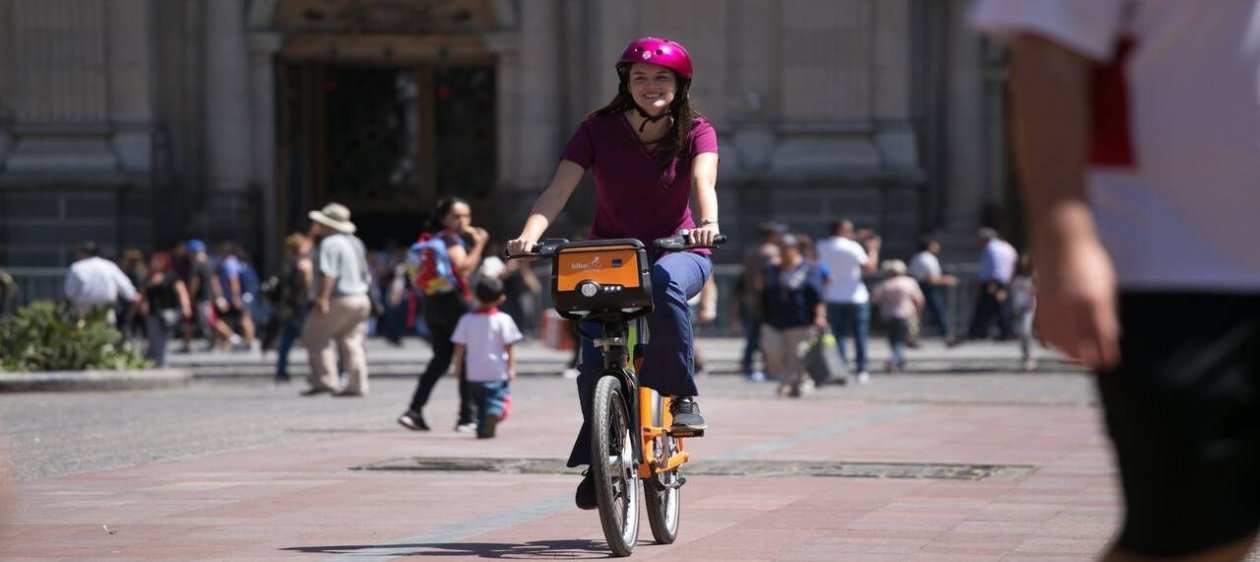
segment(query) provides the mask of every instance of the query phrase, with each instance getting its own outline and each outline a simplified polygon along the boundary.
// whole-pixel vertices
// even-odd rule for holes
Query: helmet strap
[[[651,116],[636,103],[634,107],[637,112],[644,120],[638,129],[638,133],[643,133],[647,124],[656,122],[670,116],[670,112],[668,109],[655,116]]]

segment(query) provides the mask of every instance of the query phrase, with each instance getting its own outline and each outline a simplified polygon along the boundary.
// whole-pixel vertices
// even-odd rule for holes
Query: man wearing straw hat
[[[303,328],[302,339],[311,364],[310,388],[301,394],[307,396],[329,393],[338,396],[365,396],[368,391],[368,374],[364,345],[367,321],[371,311],[371,302],[368,295],[371,279],[363,243],[353,235],[357,227],[350,221],[350,212],[343,204],[331,203],[321,209],[310,212],[310,237],[318,243],[315,265],[314,303]],[[344,388],[340,388],[331,342],[335,340],[348,378]]]

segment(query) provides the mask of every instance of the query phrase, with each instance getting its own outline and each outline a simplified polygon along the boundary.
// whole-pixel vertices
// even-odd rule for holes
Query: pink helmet
[[[623,52],[616,66],[619,73],[624,73],[629,66],[638,62],[644,62],[668,68],[678,73],[683,79],[690,80],[692,76],[692,63],[688,52],[682,45],[676,42],[653,37],[646,37],[632,41]]]

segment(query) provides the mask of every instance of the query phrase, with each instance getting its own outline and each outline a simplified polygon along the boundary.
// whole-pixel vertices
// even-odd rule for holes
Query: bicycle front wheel
[[[656,474],[644,482],[644,493],[648,519],[653,536],[657,543],[670,544],[674,542],[678,533],[680,517],[681,485],[679,471],[676,469]],[[658,442],[658,446],[664,446],[665,458],[678,452],[678,443],[675,437],[666,435],[662,438],[662,442]]]
[[[591,423],[592,439],[592,459],[591,468],[595,480],[598,509],[603,530],[610,548],[616,556],[630,556],[637,541],[639,521],[639,480],[635,464],[633,441],[635,437],[620,380],[614,376],[602,376],[597,382],[592,403]]]

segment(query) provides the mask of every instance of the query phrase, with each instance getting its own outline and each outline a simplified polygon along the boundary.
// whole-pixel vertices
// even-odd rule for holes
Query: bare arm
[[[581,166],[569,160],[561,160],[554,176],[548,187],[540,196],[534,205],[519,236],[507,242],[508,254],[517,255],[527,252],[540,238],[566,204],[586,171]]]
[[[448,247],[448,254],[452,263],[462,278],[467,279],[475,272],[480,264],[483,251],[489,237],[484,229],[473,227],[470,233],[473,238],[473,245],[470,250],[457,245]]]
[[[717,313],[718,290],[714,279],[711,275],[702,287],[700,294],[698,321],[699,324],[707,324],[711,323],[715,320]]]
[[[183,317],[188,318],[192,317],[192,312],[190,298],[185,283],[181,280],[177,280],[174,285],[178,297],[181,313]]]
[[[861,268],[864,273],[872,273],[876,271],[878,267],[880,254],[881,240],[877,237],[871,237],[866,240],[863,245],[868,257],[867,261],[862,264]]]
[[[516,363],[515,344],[507,344],[505,347],[507,357],[508,369],[507,373],[508,375],[508,380],[515,380],[517,375],[516,370]]]
[[[1016,160],[1023,178],[1021,183],[1026,203],[1027,217],[1034,252],[1039,256],[1038,271],[1042,286],[1042,307],[1037,319],[1043,339],[1099,372],[1108,370],[1119,363],[1119,326],[1116,309],[1116,280],[1109,256],[1099,240],[1085,194],[1085,180],[1091,62],[1081,56],[1037,35],[1020,35],[1013,44],[1014,71],[1012,80],[1013,114]]]
[[[316,310],[321,313],[327,313],[330,309],[330,304],[331,294],[338,278],[324,275],[321,280],[320,286],[317,293],[316,300]]]
[[[710,245],[719,233],[719,228],[717,222],[719,218],[718,201],[716,193],[716,183],[719,158],[717,153],[701,153],[694,158],[692,165],[692,197],[696,205],[697,214],[696,218],[697,228],[691,236],[693,243],[701,245]],[[706,221],[714,221],[707,224],[701,224]]]
[[[239,276],[229,277],[230,296],[231,294],[230,300],[236,308],[241,308],[243,305]]]
[[[313,287],[314,277],[313,262],[308,258],[298,260],[297,267],[302,276],[304,282],[304,286],[309,293],[311,287]]]
[[[133,306],[128,309],[126,316],[127,321],[130,321],[138,313],[143,316],[147,315],[149,311],[149,304],[146,293],[143,290],[138,292]]]
[[[457,343],[454,347],[454,351],[452,357],[452,375],[457,379],[461,378],[463,369],[466,350],[466,345]]]

